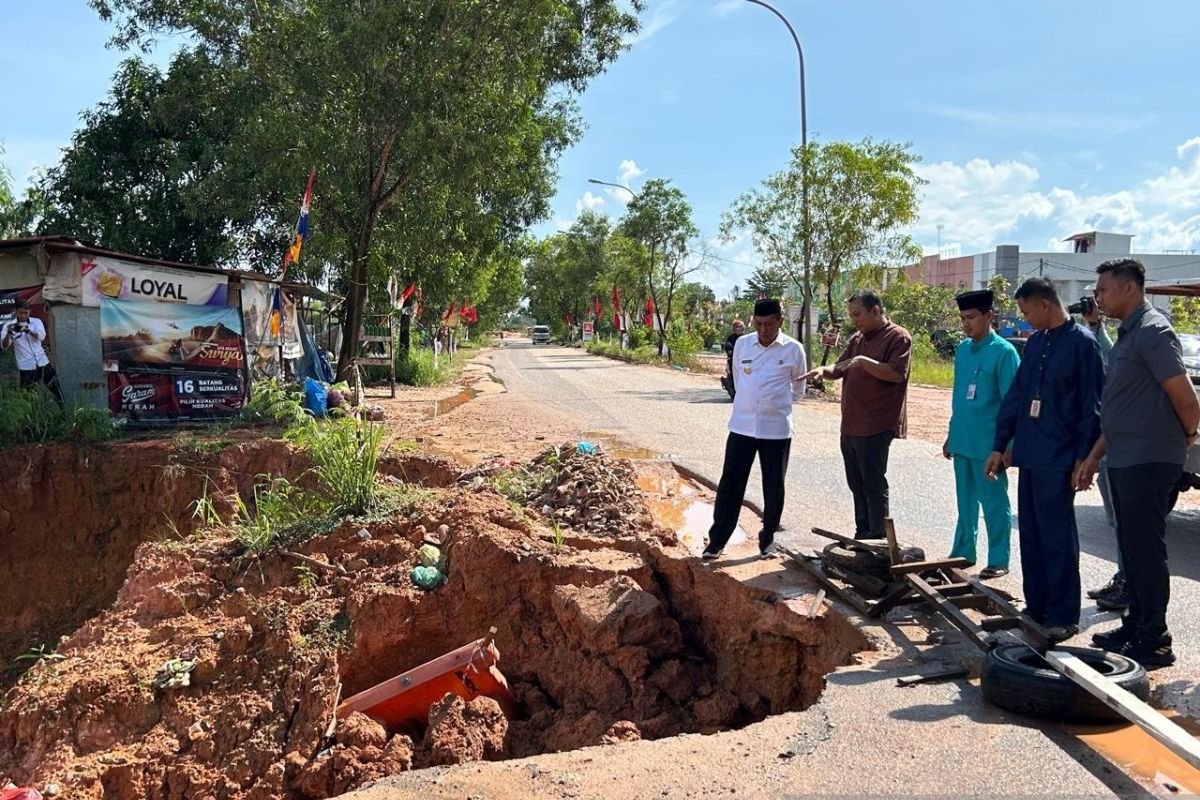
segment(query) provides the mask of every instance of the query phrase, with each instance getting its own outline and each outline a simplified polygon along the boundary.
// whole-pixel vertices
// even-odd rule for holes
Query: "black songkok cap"
[[[954,297],[960,311],[973,310],[978,310],[982,312],[986,312],[993,309],[994,305],[994,292],[991,290],[977,290],[963,293]]]
[[[755,316],[762,317],[774,315],[781,315],[781,305],[779,299],[761,299],[756,301],[753,312]]]

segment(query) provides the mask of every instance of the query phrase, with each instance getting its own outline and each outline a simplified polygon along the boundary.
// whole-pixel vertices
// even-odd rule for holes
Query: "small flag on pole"
[[[302,202],[293,242],[285,252],[280,279],[286,277],[289,265],[298,262],[303,244],[308,234],[308,219],[312,193],[312,188],[315,176],[315,167],[310,172]]]

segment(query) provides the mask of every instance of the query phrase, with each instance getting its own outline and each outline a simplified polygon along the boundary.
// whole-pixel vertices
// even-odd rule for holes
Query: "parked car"
[[[533,344],[550,344],[550,328],[545,325],[534,325],[531,329],[531,339]]]

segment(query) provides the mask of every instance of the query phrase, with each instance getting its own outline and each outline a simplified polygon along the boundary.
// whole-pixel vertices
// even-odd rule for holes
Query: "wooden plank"
[[[855,592],[831,580],[824,572],[819,565],[788,549],[777,545],[778,549],[790,557],[792,561],[807,572],[823,586],[831,592],[849,604],[861,613],[866,614],[868,610],[866,602]]]
[[[382,358],[371,358],[361,357],[357,360],[360,365],[373,366],[386,366],[393,363],[392,359]]]
[[[880,618],[890,610],[903,602],[913,591],[912,587],[906,583],[902,583],[871,606],[867,613],[868,616],[874,618]],[[923,598],[916,598],[924,603]]]
[[[1194,768],[1200,769],[1200,743],[1184,729],[1117,684],[1108,679],[1073,655],[1064,651],[1051,649],[1043,657],[1053,667],[1140,728]]]
[[[997,616],[995,617],[987,617],[981,620],[979,624],[982,629],[989,632],[1012,629],[1020,626],[1020,621],[1018,617]]]
[[[935,609],[940,613],[953,625],[983,650],[989,650],[993,641],[993,637],[979,626],[946,598],[940,595],[935,588],[931,586],[917,574],[906,575],[906,580],[923,596],[935,605]]]
[[[826,594],[826,589],[822,588],[818,592],[813,601],[807,613],[807,618],[810,619],[814,618],[818,612],[822,609]]]
[[[895,533],[894,521],[889,517],[885,517],[883,521],[888,550],[893,569],[900,564],[900,552]]]
[[[905,575],[911,573],[918,573],[952,567],[964,566],[969,563],[961,557],[916,562],[898,563],[891,567],[892,575]]]
[[[837,541],[851,549],[858,549],[881,554],[885,554],[889,551],[886,545],[876,544],[870,541],[858,540],[828,531],[820,528],[815,527],[811,529],[814,534]]]
[[[947,600],[957,608],[962,609],[988,609],[992,606],[990,599],[984,596],[976,594],[950,597]]]

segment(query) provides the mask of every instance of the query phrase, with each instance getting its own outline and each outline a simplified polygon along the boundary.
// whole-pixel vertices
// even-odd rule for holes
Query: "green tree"
[[[789,167],[767,178],[760,188],[750,190],[735,200],[722,218],[722,236],[729,241],[741,230],[749,231],[756,249],[768,266],[781,269],[803,287],[801,267],[807,242],[813,269],[812,283],[823,287],[824,302],[831,321],[839,319],[835,296],[847,271],[865,265],[881,265],[916,260],[920,251],[903,229],[917,220],[918,206],[917,189],[923,182],[912,169],[920,159],[905,145],[866,139],[860,142],[809,143],[807,147],[795,147]],[[803,214],[804,178],[807,174],[809,217],[807,231]],[[801,298],[806,306],[812,303],[812,296]]]
[[[105,19],[118,19],[117,45],[143,45],[162,32],[184,34],[212,61],[232,71],[245,71],[252,86],[262,87],[261,105],[238,128],[230,157],[256,165],[256,180],[242,190],[261,195],[267,186],[292,188],[312,164],[319,173],[312,214],[313,240],[305,250],[310,267],[332,270],[346,295],[343,346],[337,365],[343,376],[358,350],[358,334],[370,289],[379,290],[390,273],[419,278],[431,314],[460,298],[497,249],[547,214],[557,155],[579,135],[572,98],[625,49],[628,35],[635,30],[642,0],[528,0],[516,4],[477,0],[361,3],[336,0],[278,3],[237,0],[89,0]]]
[[[1180,333],[1188,333],[1193,334],[1200,333],[1200,300],[1194,297],[1180,296],[1171,296],[1169,304],[1169,309],[1171,313],[1175,330]]]
[[[702,265],[698,259],[689,260],[689,246],[699,233],[692,220],[692,209],[683,192],[665,179],[653,179],[648,181],[627,207],[619,226],[623,235],[641,244],[647,252],[642,262],[641,278],[648,297],[653,302],[657,319],[659,354],[665,350],[667,327],[671,321],[673,296],[687,276],[697,271]]]
[[[928,285],[922,282],[909,279],[902,273],[880,296],[890,319],[916,335],[920,333],[930,334],[939,329],[956,329],[957,309],[953,299],[956,292],[953,288]]]
[[[273,260],[280,251],[279,236],[263,231],[282,228],[283,199],[277,190],[251,195],[237,188],[253,181],[255,168],[247,161],[229,158],[229,149],[244,116],[255,113],[260,93],[243,70],[228,70],[200,50],[183,50],[174,57],[166,73],[136,58],[127,59],[117,71],[108,99],[84,114],[83,123],[58,163],[37,182],[44,208],[34,224],[39,233],[72,235],[108,248],[184,262],[207,264]]]
[[[777,266],[758,266],[746,281],[745,291],[757,299],[760,295],[769,298],[782,298],[786,292],[791,278],[787,271]]]

